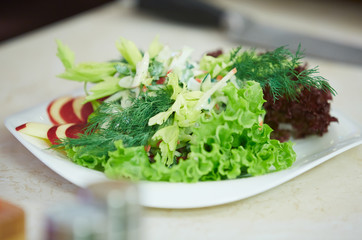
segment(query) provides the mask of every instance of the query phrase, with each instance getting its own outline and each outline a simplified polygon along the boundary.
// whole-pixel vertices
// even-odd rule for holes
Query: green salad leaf
[[[120,40],[116,42],[116,46],[123,57],[134,69],[136,68],[136,64],[142,60],[142,55],[138,48],[137,47],[133,42],[124,38],[120,38]]]
[[[157,56],[163,48],[164,46],[159,40],[159,36],[156,36],[151,43],[148,49],[148,51],[151,59],[152,58],[153,58]]]
[[[61,40],[56,40],[57,46],[58,46],[57,51],[57,56],[61,61],[65,69],[69,69],[73,68],[75,61],[75,55],[73,51],[67,46],[60,41]]]
[[[75,146],[68,151],[68,156],[72,157],[74,161],[88,167],[102,165],[107,176],[111,178],[129,178],[135,180],[166,181],[177,182],[189,182],[230,179],[251,175],[259,175],[284,169],[290,167],[295,160],[295,153],[292,148],[292,142],[280,143],[279,141],[270,139],[271,128],[267,125],[260,122],[260,118],[265,112],[262,107],[264,101],[261,87],[258,83],[248,81],[244,88],[239,89],[232,83],[228,83],[222,90],[228,100],[227,108],[219,114],[214,111],[202,113],[196,124],[191,129],[192,134],[188,140],[190,144],[190,152],[186,159],[180,158],[175,165],[173,161],[178,148],[178,142],[181,128],[177,125],[170,125],[160,129],[153,136],[153,140],[162,140],[159,151],[154,158],[154,162],[150,161],[144,146],[125,147],[122,140],[114,142],[114,150],[108,151],[108,159],[104,155],[97,157],[92,157],[87,153],[77,154]]]
[[[268,125],[260,123],[260,116],[266,112],[261,108],[264,101],[261,87],[258,83],[248,81],[245,88],[237,89],[231,82],[222,90],[227,97],[229,101],[224,112],[218,113],[213,112],[209,115],[205,115],[201,118],[199,126],[193,129],[194,134],[191,143],[191,148],[190,159],[194,160],[203,161],[210,160],[213,164],[213,170],[207,175],[202,177],[202,180],[211,180],[236,178],[241,175],[249,174],[254,175],[260,175],[271,171],[272,165],[276,170],[280,170],[292,165],[296,157],[292,147],[292,142],[282,143],[270,139],[270,134],[272,130]],[[281,165],[279,157],[281,154],[285,157]]]
[[[75,138],[64,138],[57,147],[65,151],[68,157],[77,164],[104,172],[109,178],[116,179],[126,178],[135,180],[182,182],[213,181],[260,175],[290,167],[296,158],[292,142],[280,142],[270,138],[272,128],[263,122],[265,114],[263,88],[267,85],[276,90],[275,97],[281,91],[278,87],[284,79],[294,73],[293,69],[299,62],[299,55],[294,57],[282,48],[259,56],[255,51],[243,52],[237,49],[217,57],[204,55],[198,63],[191,59],[192,48],[185,47],[180,51],[174,51],[160,43],[157,36],[145,52],[141,52],[133,42],[123,38],[115,43],[121,55],[121,59],[107,62],[90,62],[75,64],[74,52],[58,40],[58,55],[66,71],[58,76],[63,78],[93,84],[87,91],[86,101],[91,101],[95,110],[90,116],[84,133]],[[310,80],[309,75],[305,72],[299,83]]]
[[[103,81],[96,85],[90,88],[91,95],[86,96],[86,101],[92,101],[106,97],[118,92],[123,89],[123,88],[119,86],[119,80],[118,78],[107,76],[109,77],[104,77]]]
[[[211,75],[212,78],[216,78],[218,75],[222,75],[222,76],[226,75],[229,70],[229,68],[232,64],[234,62],[230,61],[230,58],[228,54],[222,54],[216,58],[211,56],[205,55],[201,58],[200,63],[200,69],[204,70]]]

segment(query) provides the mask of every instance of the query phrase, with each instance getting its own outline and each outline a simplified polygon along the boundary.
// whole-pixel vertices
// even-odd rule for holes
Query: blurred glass
[[[83,197],[90,203],[100,207],[107,213],[107,226],[106,228],[108,240],[137,240],[141,238],[140,234],[141,230],[140,220],[141,210],[139,203],[139,198],[137,185],[131,182],[125,181],[111,181],[107,182],[97,183],[90,186],[84,191]]]
[[[102,210],[93,205],[83,204],[79,202],[73,202],[69,203],[61,203],[48,210],[46,218],[46,240],[104,240],[106,236],[105,228],[106,220],[106,216]]]

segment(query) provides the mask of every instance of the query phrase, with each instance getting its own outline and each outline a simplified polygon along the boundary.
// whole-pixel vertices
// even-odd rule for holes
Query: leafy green
[[[199,65],[200,69],[204,70],[210,74],[212,78],[216,78],[218,75],[222,75],[222,76],[226,75],[229,70],[228,69],[231,65],[233,63],[230,59],[229,55],[225,54],[222,54],[216,58],[212,56],[204,55],[201,59]]]
[[[260,125],[260,116],[266,112],[262,109],[263,95],[260,85],[255,82],[247,82],[245,88],[237,89],[234,84],[230,83],[221,90],[229,100],[226,110],[218,114],[213,111],[203,114],[198,123],[190,130],[193,132],[190,146],[191,152],[186,160],[180,159],[178,164],[169,167],[163,159],[168,157],[163,155],[162,151],[167,151],[166,155],[178,148],[176,144],[179,128],[175,125],[170,125],[161,129],[153,138],[158,139],[163,139],[165,142],[163,147],[167,147],[169,151],[161,150],[161,154],[157,153],[152,164],[143,146],[125,147],[122,140],[115,141],[113,150],[109,152],[109,159],[103,162],[106,175],[111,178],[129,178],[133,180],[167,181],[174,182],[190,182],[214,180],[231,179],[251,175],[261,175],[272,171],[276,171],[290,167],[295,160],[295,153],[292,148],[292,142],[280,143],[279,141],[270,139],[271,128],[267,124]],[[89,159],[86,155],[83,163]]]
[[[134,70],[136,68],[136,64],[142,59],[142,55],[141,53],[135,44],[131,41],[124,38],[120,38],[120,40],[116,42],[116,46],[119,51],[124,58],[131,66]]]
[[[162,161],[165,165],[169,166],[173,163],[174,157],[174,153],[176,149],[179,138],[179,128],[177,124],[173,124],[160,129],[153,135],[152,139],[155,140],[162,140],[159,146],[162,154]]]
[[[104,165],[105,170],[104,171],[107,176],[111,178],[127,178],[135,180],[143,180],[143,174],[140,170],[141,166],[146,166],[150,164],[148,160],[148,157],[142,146],[140,146],[125,148],[121,140],[113,142],[117,149],[114,151],[109,153],[110,158]]]
[[[148,70],[150,74],[154,79],[158,80],[163,74],[164,68],[163,63],[156,61],[158,60],[153,60],[151,64],[150,65],[149,70]]]
[[[152,82],[152,78],[150,77],[148,72],[149,66],[150,61],[148,52],[145,52],[145,53],[142,59],[137,63],[136,68],[136,73],[134,77],[128,76],[122,78],[119,83],[121,87],[130,88],[134,88],[138,87],[142,84],[144,85],[148,85]],[[121,81],[125,79],[127,80],[125,81]]]
[[[152,58],[153,58],[157,56],[163,48],[165,46],[159,42],[159,38],[160,37],[156,36],[151,43],[148,49],[148,51],[151,59]]]
[[[123,89],[123,88],[119,86],[118,81],[119,83],[119,79],[114,77],[105,77],[104,80],[96,85],[93,86],[90,90],[93,94],[86,96],[86,101],[92,101],[105,97],[109,96]]]
[[[126,64],[124,64],[120,63],[120,64],[115,65],[115,68],[118,73],[122,76],[134,76],[134,73],[130,67]]]
[[[213,166],[207,161],[203,162],[191,161],[186,160],[186,161],[181,160],[178,165],[173,165],[171,168],[166,166],[162,163],[160,155],[155,155],[155,162],[151,163],[143,147],[137,147],[125,148],[122,141],[115,141],[116,150],[109,154],[110,157],[105,165],[105,174],[112,179],[119,179],[126,178],[137,181],[138,180],[160,181],[179,182],[195,182],[199,180],[201,176],[209,171]]]
[[[158,114],[150,118],[149,123],[150,126],[158,124],[159,125],[163,124],[174,112],[175,114],[175,119],[180,127],[185,127],[192,126],[200,116],[201,110],[195,108],[196,104],[199,99],[203,94],[203,93],[199,91],[195,91],[189,92],[179,86],[178,81],[178,77],[175,73],[170,73],[168,78],[168,82],[167,86],[172,89],[173,92],[170,98],[175,100],[174,104],[166,111],[158,113]]]
[[[67,68],[65,72],[58,75],[57,76],[61,78],[71,80],[85,82],[89,82],[96,83],[101,81],[106,77],[113,76],[116,71],[114,65],[114,63],[103,63],[90,62],[86,63],[81,63],[71,68]]]
[[[79,81],[96,83],[88,90],[91,94],[86,97],[86,101],[91,101],[97,110],[89,117],[86,132],[77,138],[66,138],[55,148],[62,148],[75,163],[90,168],[102,171],[110,178],[128,178],[134,180],[185,182],[231,179],[247,176],[259,175],[290,167],[296,158],[291,142],[282,143],[269,138],[272,130],[268,125],[261,123],[265,114],[263,92],[263,88],[269,86],[276,99],[283,94],[288,94],[291,98],[295,97],[299,87],[319,86],[326,89],[330,87],[323,78],[314,76],[316,68],[299,72],[295,70],[301,63],[300,51],[293,55],[283,47],[260,55],[253,50],[241,52],[241,47],[228,53],[215,57],[205,55],[198,64],[190,60],[192,49],[186,47],[178,52],[173,52],[155,38],[148,50],[142,53],[133,42],[122,38],[115,44],[124,59],[119,61],[96,63],[92,62],[75,64],[73,52],[59,41],[57,54],[65,68],[65,72],[59,75],[64,78]],[[163,84],[155,83],[161,77],[166,77]],[[94,101],[106,97],[107,101]]]
[[[60,40],[56,40],[57,46],[58,46],[57,50],[57,54],[56,54],[63,64],[66,69],[70,69],[73,68],[75,60],[75,56],[73,51],[67,46],[63,44]]]
[[[116,71],[115,67],[116,63],[108,62],[87,62],[81,63],[76,66],[75,61],[74,53],[65,45],[59,40],[57,40],[58,50],[57,55],[62,62],[65,68],[65,72],[58,75],[58,77],[65,79],[83,82],[89,82],[96,83],[102,81],[106,77],[114,75]]]
[[[68,144],[65,149],[66,152],[68,157],[73,160],[76,164],[92,169],[98,170],[100,171],[104,171],[104,169],[103,165],[106,161],[108,152],[106,153],[101,150],[102,149],[98,147],[91,149],[86,150],[82,147],[70,147]],[[108,144],[112,144],[111,149],[115,149],[113,142],[108,142]]]
[[[77,149],[83,153],[81,155],[87,152],[95,152],[99,156],[108,155],[108,152],[114,150],[114,141],[121,140],[128,147],[147,145],[148,141],[154,134],[160,126],[149,126],[148,123],[150,117],[168,108],[173,102],[170,98],[168,92],[160,92],[159,94],[152,96],[145,94],[135,98],[131,106],[127,108],[123,109],[119,102],[107,103],[105,102],[100,105],[96,111],[90,118],[86,132],[78,138],[66,138],[56,147],[63,147],[65,146],[70,149],[74,149],[74,147],[82,147]]]
[[[265,113],[262,106],[263,102],[263,92],[258,83],[252,82],[247,82],[245,87],[238,90],[231,82],[222,90],[229,100],[224,112],[218,113],[213,112],[209,115],[204,115],[201,119],[199,126],[193,129],[193,137],[191,143],[191,147],[190,160],[204,161],[208,160],[213,163],[213,170],[201,178],[207,180],[228,179],[237,177],[244,174],[259,175],[264,174],[271,171],[273,165],[277,171],[290,166],[295,160],[295,155],[290,142],[281,144],[277,141],[270,139],[271,128],[267,124],[260,125],[259,117]],[[285,159],[278,158],[281,154]]]
[[[302,64],[303,53],[300,48],[293,55],[289,50],[284,47],[280,47],[272,51],[271,51],[260,54],[254,50],[246,51],[241,51],[241,47],[230,52],[230,58],[233,64],[229,69],[235,67],[237,70],[236,76],[239,81],[245,81],[252,80],[257,81],[264,88],[269,85],[271,93],[275,100],[284,95],[293,100],[297,98],[300,88],[303,87],[309,88],[313,86],[335,94],[335,90],[330,86],[326,79],[320,76],[315,76],[314,74],[318,73],[318,68],[306,69],[301,72],[299,72],[295,69]]]

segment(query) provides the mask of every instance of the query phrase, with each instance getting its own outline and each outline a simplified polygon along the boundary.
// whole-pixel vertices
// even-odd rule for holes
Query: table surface
[[[21,206],[26,212],[26,229],[27,239],[39,240],[43,238],[45,212],[56,203],[69,201],[75,198],[79,188],[56,174],[35,157],[16,140],[4,126],[4,120],[10,115],[80,88],[79,83],[60,79],[55,76],[63,71],[63,67],[55,55],[56,51],[55,39],[60,39],[71,47],[76,53],[76,61],[80,62],[85,60],[104,61],[118,56],[114,43],[122,36],[134,41],[141,49],[146,49],[151,41],[156,35],[173,49],[178,49],[186,45],[195,49],[194,56],[198,57],[207,51],[219,48],[229,49],[238,44],[231,41],[219,30],[178,24],[138,13],[127,8],[120,2],[114,2],[93,10],[0,44],[0,67],[1,79],[0,96],[2,104],[0,133],[0,198]],[[249,198],[232,203],[213,207],[181,210],[145,208],[142,215],[143,225],[143,239],[275,239],[362,239],[362,146],[358,146],[335,157],[299,176],[273,189]],[[348,4],[337,3],[338,5],[298,1],[222,1],[223,6],[232,8],[249,13],[259,21],[265,21],[288,28],[333,39],[351,44],[362,46],[361,17],[358,10]],[[358,122],[362,124],[362,113],[360,105],[362,101],[362,66],[356,66],[314,58],[306,58],[311,66],[319,66],[320,74],[329,80],[338,93],[331,106],[340,110]],[[221,4],[221,0],[214,3]]]

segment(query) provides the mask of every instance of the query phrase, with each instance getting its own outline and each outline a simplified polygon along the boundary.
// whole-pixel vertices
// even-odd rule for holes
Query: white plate
[[[192,208],[213,206],[228,203],[246,198],[260,193],[277,186],[291,179],[337,155],[362,143],[362,127],[357,123],[338,112],[333,111],[333,115],[339,119],[339,123],[332,123],[327,134],[322,137],[313,136],[302,140],[296,140],[294,148],[297,154],[297,159],[293,166],[289,169],[261,176],[222,181],[192,183],[142,182],[139,185],[141,202],[142,206],[162,208]],[[20,125],[30,121],[50,123],[46,112],[47,103],[40,105],[13,115],[6,119],[5,124],[9,130],[23,145],[46,165],[55,172],[76,185],[82,187],[86,187],[90,184],[106,180],[107,179],[103,173],[77,165],[64,156],[54,151],[46,149],[49,148],[42,140],[24,135],[16,131],[15,128]]]

